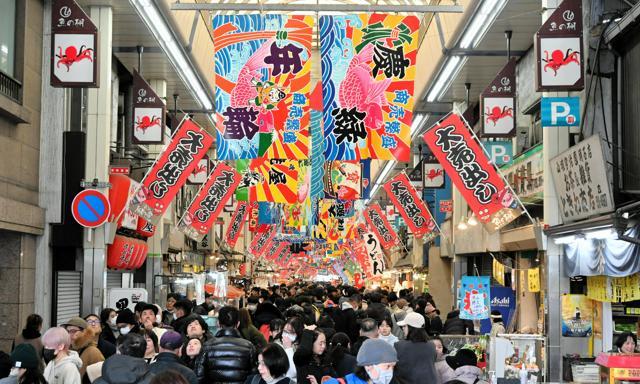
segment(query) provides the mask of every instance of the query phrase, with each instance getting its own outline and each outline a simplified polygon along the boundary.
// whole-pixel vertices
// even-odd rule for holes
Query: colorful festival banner
[[[335,160],[356,160],[371,158],[388,160],[409,161],[415,71],[418,42],[419,19],[414,16],[402,16],[383,14],[362,14],[343,16],[320,16],[320,36],[324,109],[325,158]]]
[[[428,130],[423,138],[444,169],[472,209],[476,216],[491,234],[516,219],[523,212],[518,201],[511,188],[500,176],[496,168],[490,163],[481,146],[473,137],[470,128],[466,122],[459,114],[452,112]]]
[[[299,195],[307,191],[298,191],[298,185],[300,173],[300,162],[296,160],[274,159],[260,158],[251,161],[251,168],[257,175],[260,180],[255,185],[250,187],[250,201],[286,203],[292,204],[299,201]]]
[[[258,202],[253,202],[249,203],[251,204],[249,211],[249,231],[254,232],[256,232],[258,227],[259,210],[259,206]]]
[[[348,241],[349,247],[354,259],[356,260],[360,268],[365,274],[366,278],[373,278],[373,270],[372,266],[371,261],[368,254],[366,245],[364,241],[360,238],[356,238]]]
[[[324,197],[329,199],[350,200],[361,199],[363,187],[362,182],[362,177],[363,165],[358,161],[334,160],[329,160],[324,163]]]
[[[376,237],[380,240],[380,244],[383,249],[390,249],[398,245],[399,245],[399,240],[397,235],[380,206],[376,203],[370,204],[364,212],[364,216],[369,228],[375,233]]]
[[[260,258],[271,241],[275,235],[276,231],[276,226],[270,225],[266,231],[262,232],[257,232],[254,237],[249,247],[249,253],[255,257],[253,258]]]
[[[405,173],[401,172],[382,186],[394,205],[415,237],[420,238],[424,238],[425,241],[429,241],[438,235],[437,226],[427,206],[420,197]]]
[[[568,294],[562,296],[561,304],[562,312],[562,336],[567,337],[587,337],[592,335],[593,313],[593,301],[584,295],[572,295]]]
[[[323,168],[325,160],[324,153],[324,135],[322,125],[323,121],[322,108],[322,84],[319,80],[316,84],[313,91],[310,96],[311,111],[310,114],[311,118],[310,125],[311,149],[310,154],[311,169],[310,188],[310,195],[311,199],[324,198],[323,190],[324,186],[323,181]]]
[[[231,219],[225,238],[226,242],[230,249],[234,249],[250,209],[250,204],[246,202],[238,202],[236,209]]]
[[[155,225],[180,189],[186,181],[213,142],[213,137],[191,120],[184,119],[172,137],[171,141],[145,176],[130,203],[130,207],[133,212]]]
[[[490,292],[490,277],[486,276],[463,276],[461,280],[461,284],[459,296],[460,319],[473,320],[480,320],[489,318],[490,314],[490,305],[491,301]]]
[[[217,152],[219,160],[244,159],[261,157],[287,159],[307,159],[309,147],[309,100],[313,17],[299,15],[289,16],[271,15],[222,15],[213,17],[215,56],[216,89],[215,102],[217,129]]]
[[[240,175],[232,168],[222,162],[218,162],[208,178],[206,183],[202,186],[190,204],[182,218],[176,227],[193,240],[200,242],[204,236],[208,233],[215,220],[219,215],[227,201],[230,199],[240,181]]]

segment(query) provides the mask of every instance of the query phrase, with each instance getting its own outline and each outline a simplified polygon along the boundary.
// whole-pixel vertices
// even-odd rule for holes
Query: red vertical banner
[[[366,245],[362,239],[358,238],[357,239],[348,241],[351,248],[352,253],[360,267],[367,277],[373,277],[372,269],[370,261],[368,254]]]
[[[405,173],[401,172],[382,186],[394,205],[415,237],[422,238],[426,241],[433,239],[438,233],[436,224],[425,202],[421,199]]]
[[[204,155],[213,142],[213,137],[191,120],[186,118],[175,132],[169,144],[161,154],[145,176],[130,203],[130,209],[136,214],[155,225],[156,225],[171,202]]]
[[[249,253],[253,255],[255,258],[259,258],[263,254],[269,243],[273,238],[275,236],[276,228],[274,225],[268,225],[268,230],[262,232],[256,233],[250,245],[249,249]]]
[[[399,245],[399,239],[393,228],[387,219],[381,208],[378,204],[370,204],[368,208],[364,211],[364,215],[369,227],[376,235],[380,241],[383,248],[388,249]]]
[[[460,115],[452,112],[428,130],[424,136],[424,140],[474,212],[476,216],[484,225],[489,232],[494,232],[512,221],[522,214],[522,210],[512,189],[500,176],[497,170],[489,161],[481,146],[472,136],[470,127]]]
[[[223,163],[219,162],[208,177],[207,181],[200,189],[190,204],[186,212],[178,224],[178,229],[185,233],[189,237],[198,242],[207,234],[226,203],[231,197],[240,181],[241,177],[239,173],[234,169]]]
[[[226,242],[230,249],[234,249],[236,244],[244,223],[248,215],[250,208],[249,202],[242,201],[237,203],[237,206],[235,211],[231,218],[231,221],[227,230],[225,238]]]
[[[252,202],[250,206],[249,213],[249,231],[254,232],[256,232],[258,227],[259,206],[258,202]]]

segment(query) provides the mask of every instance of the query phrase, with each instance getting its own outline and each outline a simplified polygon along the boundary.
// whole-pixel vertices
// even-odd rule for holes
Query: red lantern
[[[112,244],[108,246],[107,253],[107,267],[113,269],[126,269],[133,270],[141,267],[146,259],[148,247],[145,241],[121,235],[116,235]]]

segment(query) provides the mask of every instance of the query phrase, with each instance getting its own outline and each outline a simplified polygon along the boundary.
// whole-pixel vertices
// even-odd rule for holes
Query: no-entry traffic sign
[[[88,228],[94,228],[99,226],[106,222],[110,212],[110,205],[108,200],[105,195],[98,191],[93,189],[88,189],[80,192],[74,197],[71,208],[74,219],[81,225]]]

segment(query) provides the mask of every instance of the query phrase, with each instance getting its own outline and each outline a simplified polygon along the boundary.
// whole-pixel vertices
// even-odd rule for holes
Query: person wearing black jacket
[[[359,308],[361,301],[361,296],[358,294],[352,294],[346,302],[343,302],[340,309],[335,308],[327,314],[333,318],[336,332],[342,332],[347,334],[352,342],[353,343],[358,339],[360,327],[359,327],[356,310]]]
[[[180,361],[179,354],[181,353],[182,341],[183,339],[180,333],[173,331],[167,331],[162,335],[160,342],[160,353],[155,357],[155,361],[150,365],[149,370],[152,375],[156,375],[164,371],[173,370],[179,373],[191,384],[198,384],[198,380],[192,370],[187,367]]]
[[[225,306],[219,310],[218,321],[222,328],[217,332],[214,339],[203,346],[202,352],[196,361],[194,371],[200,383],[212,383],[243,384],[248,377],[257,372],[257,352],[253,344],[243,338],[237,329],[239,322],[238,309],[230,306]]]
[[[428,323],[427,331],[430,337],[437,336],[443,332],[443,324],[441,319],[439,315],[439,310],[435,307],[435,303],[431,301],[427,301],[425,309],[425,316]]]
[[[186,331],[186,323],[189,319],[189,315],[191,314],[193,306],[192,302],[185,299],[177,301],[174,306],[175,310],[176,319],[172,321],[171,325],[173,329],[181,333]]]
[[[329,356],[333,363],[334,368],[338,377],[344,377],[354,372],[357,365],[356,356],[349,353],[351,347],[349,337],[344,333],[336,333],[331,339],[329,347]]]
[[[460,310],[454,310],[447,314],[447,318],[444,325],[443,329],[442,334],[451,335],[467,335],[465,334],[474,335],[475,333],[473,323],[471,320],[464,320],[459,318]]]
[[[315,325],[305,326],[300,343],[293,357],[297,373],[297,384],[317,384],[322,383],[322,378],[326,376],[335,377],[336,375],[331,362],[326,353],[326,337],[324,333],[317,329]]]

